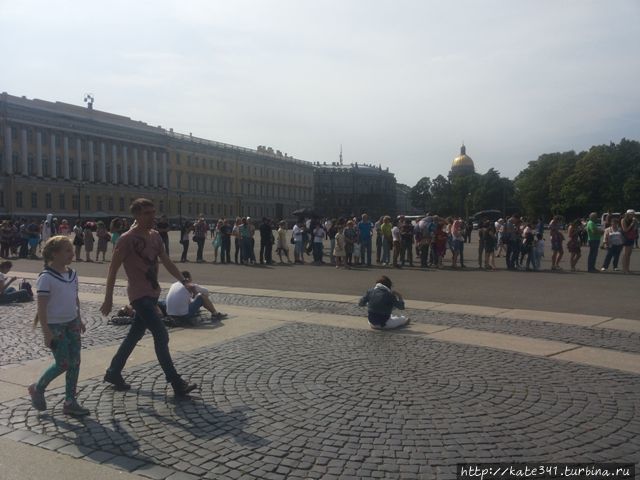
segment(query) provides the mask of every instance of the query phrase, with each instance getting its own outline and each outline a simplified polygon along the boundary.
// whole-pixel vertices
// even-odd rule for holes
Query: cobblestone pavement
[[[506,319],[414,309],[406,309],[406,313],[413,321],[454,327],[469,328],[485,331],[568,342],[580,345],[605,348],[634,353],[640,353],[640,334],[626,331],[594,327],[584,327],[546,322]],[[21,362],[50,355],[50,351],[43,346],[39,330],[31,328],[35,307],[34,303],[3,305],[2,337],[0,335],[0,366]],[[261,308],[283,309],[295,311],[363,316],[366,311],[354,304],[319,300],[212,293],[211,298],[214,303]],[[117,343],[126,335],[128,327],[111,325],[98,313],[100,303],[84,301],[81,305],[82,316],[87,323],[87,333],[83,338],[83,348],[107,345]],[[79,289],[83,293],[104,293],[104,286],[92,284],[82,284]],[[113,293],[117,296],[126,296],[126,288],[116,287]]]
[[[0,340],[0,366],[23,362],[34,359],[51,356],[50,350],[44,346],[40,327],[33,328],[33,321],[36,309],[35,302],[5,305],[2,306],[2,322]],[[84,302],[81,306],[82,317],[87,325],[87,333],[82,338],[83,349],[117,343],[125,336],[127,331],[126,326],[117,326],[109,325],[106,319],[102,318],[98,311],[100,305],[96,303]]]
[[[627,352],[640,353],[640,334],[632,332],[601,328],[584,327],[538,321],[531,321],[458,314],[416,309],[407,309],[402,313],[410,316],[411,321],[456,327],[467,328],[493,332],[574,343],[581,345],[614,349]],[[226,304],[253,307],[281,309],[322,313],[362,316],[366,314],[366,310],[354,304],[325,301],[213,293],[210,298],[216,304]]]
[[[485,348],[434,341],[425,337],[290,323],[274,329],[177,356],[178,368],[203,387],[198,396],[177,402],[166,395],[169,391],[156,362],[135,367],[125,372],[134,386],[129,393],[115,392],[97,379],[80,383],[79,398],[94,413],[83,421],[61,416],[63,389],[48,392],[48,401],[54,415],[38,415],[25,398],[0,404],[0,433],[10,431],[9,437],[63,453],[105,462],[130,470],[143,466],[155,478],[166,478],[177,472],[194,475],[186,478],[244,479],[423,478],[454,479],[456,463],[467,461],[611,461],[640,462],[640,376]]]

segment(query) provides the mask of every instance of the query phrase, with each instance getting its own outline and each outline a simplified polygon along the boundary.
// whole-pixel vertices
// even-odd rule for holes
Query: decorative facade
[[[241,216],[287,218],[297,208],[310,207],[313,201],[313,164],[261,147],[255,150],[180,134],[121,116],[74,105],[11,96],[5,92],[0,95],[0,217],[44,217],[48,212],[60,217],[102,218],[128,215],[128,207],[133,198],[146,197],[155,201],[159,213],[164,213],[173,220],[204,214],[208,218]]]

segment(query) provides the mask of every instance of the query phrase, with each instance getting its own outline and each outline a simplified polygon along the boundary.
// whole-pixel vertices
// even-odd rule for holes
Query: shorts
[[[195,297],[192,302],[190,302],[187,316],[191,317],[197,315],[200,309],[203,305],[203,299],[201,294]]]
[[[622,245],[627,246],[634,246],[635,244],[635,239],[631,239],[625,238],[624,244]]]
[[[552,241],[551,247],[552,251],[562,253],[564,252],[563,248],[562,241],[558,242],[554,242]]]

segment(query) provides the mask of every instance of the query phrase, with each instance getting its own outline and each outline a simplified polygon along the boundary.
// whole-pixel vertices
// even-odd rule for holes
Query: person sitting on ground
[[[395,329],[409,324],[409,317],[392,315],[391,314],[394,307],[403,310],[405,306],[403,298],[400,293],[391,289],[392,283],[389,277],[383,275],[377,281],[375,286],[367,291],[359,302],[360,307],[368,305],[368,319],[370,327],[377,330],[386,329]]]
[[[203,307],[211,313],[211,318],[213,321],[220,320],[226,317],[227,315],[217,311],[209,298],[209,292],[204,288],[196,284],[192,283],[192,278],[190,272],[183,270],[182,274],[187,283],[180,282],[176,282],[172,284],[166,298],[166,305],[167,315],[183,320],[187,321],[198,315],[200,308]]]
[[[0,305],[17,302],[27,302],[33,300],[33,296],[25,289],[17,289],[11,286],[10,285],[17,280],[17,277],[8,277],[7,275],[13,266],[11,261],[2,261],[0,264]]]

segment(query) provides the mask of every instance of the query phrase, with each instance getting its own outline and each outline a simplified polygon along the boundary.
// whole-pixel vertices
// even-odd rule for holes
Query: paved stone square
[[[455,463],[467,461],[640,461],[640,376],[485,348],[434,341],[409,332],[393,333],[300,324],[288,324],[176,357],[177,369],[203,387],[191,400],[175,401],[170,395],[161,371],[155,362],[124,371],[134,387],[129,393],[116,392],[97,379],[80,383],[79,399],[94,412],[89,418],[78,420],[62,416],[62,388],[47,393],[54,414],[37,415],[25,397],[0,405],[0,426],[8,427],[15,439],[79,457],[106,462],[128,470],[144,469],[153,478],[167,478],[177,472],[200,478],[232,479],[339,478],[455,478]]]

